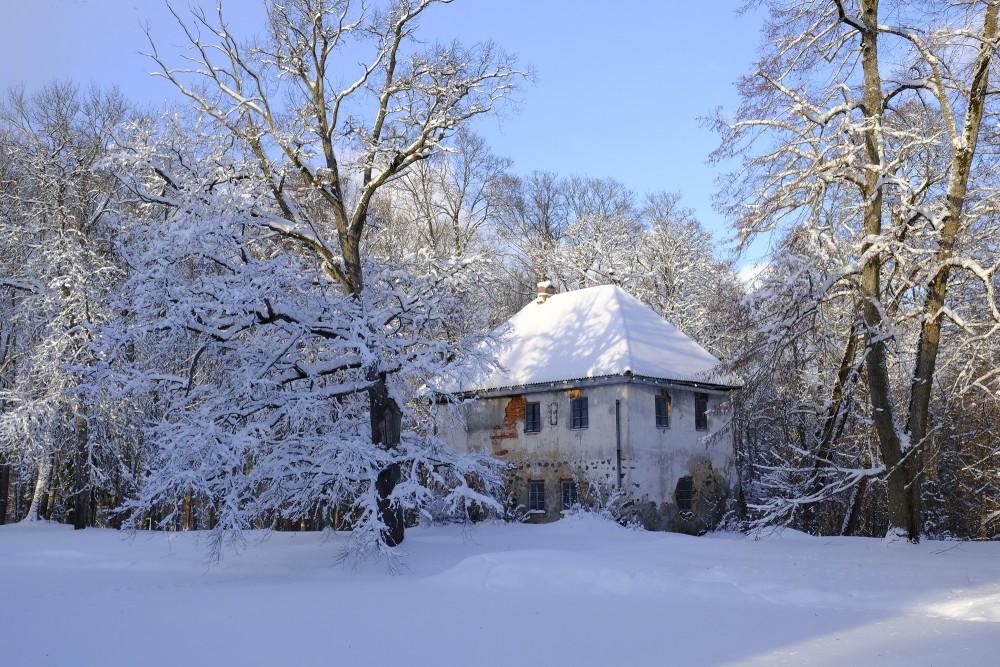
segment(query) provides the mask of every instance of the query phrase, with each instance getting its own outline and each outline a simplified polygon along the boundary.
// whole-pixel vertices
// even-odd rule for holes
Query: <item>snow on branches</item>
[[[474,333],[456,334],[446,326],[460,307],[466,285],[475,284],[476,262],[417,253],[389,265],[366,259],[364,292],[350,295],[317,264],[312,254],[272,228],[279,215],[273,202],[258,196],[267,189],[258,177],[220,159],[178,160],[175,145],[154,141],[120,154],[114,167],[149,203],[149,218],[134,221],[130,245],[124,250],[134,270],[120,307],[128,315],[117,328],[106,329],[103,350],[109,380],[125,395],[147,397],[153,408],[145,429],[149,461],[138,497],[126,504],[132,525],[176,526],[182,512],[205,514],[197,523],[222,532],[323,517],[323,524],[352,526],[357,547],[373,547],[384,529],[375,488],[379,473],[395,466],[402,472],[388,500],[409,514],[417,513],[439,497],[460,517],[472,507],[498,509],[490,494],[500,485],[499,464],[481,456],[452,454],[435,435],[436,409],[469,366],[455,364],[456,355],[479,352],[484,336]],[[402,414],[399,446],[387,448],[372,440],[368,395],[382,382]]]

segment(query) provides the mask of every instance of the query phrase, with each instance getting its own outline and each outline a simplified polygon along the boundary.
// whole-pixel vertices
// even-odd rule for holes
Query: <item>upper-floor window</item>
[[[527,402],[525,405],[525,423],[524,430],[527,434],[541,431],[541,415],[539,402]]]
[[[694,393],[695,407],[695,425],[697,430],[708,430],[708,395],[704,393]]]
[[[666,390],[662,390],[655,397],[655,419],[656,427],[661,428],[670,427],[671,399],[670,394]]]
[[[590,427],[589,426],[588,398],[585,396],[579,396],[571,400],[571,428],[576,429],[582,429]]]

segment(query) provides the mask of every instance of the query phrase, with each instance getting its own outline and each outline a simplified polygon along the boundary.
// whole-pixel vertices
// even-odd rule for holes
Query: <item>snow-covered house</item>
[[[464,395],[478,399],[462,405],[463,416],[440,432],[456,450],[489,452],[511,465],[510,479],[515,501],[533,511],[535,521],[557,520],[562,510],[576,503],[600,503],[615,495],[630,503],[630,511],[649,528],[695,532],[713,524],[722,514],[729,493],[733,451],[725,405],[735,385],[711,379],[719,360],[620,287],[602,286],[556,294],[547,283],[541,283],[538,298],[511,318],[501,339],[498,361],[503,369],[478,377],[462,390]]]

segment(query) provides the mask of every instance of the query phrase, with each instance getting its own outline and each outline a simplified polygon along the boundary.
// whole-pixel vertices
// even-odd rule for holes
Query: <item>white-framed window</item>
[[[545,512],[545,488],[544,481],[535,480],[528,482],[528,507],[529,511],[541,512]]]

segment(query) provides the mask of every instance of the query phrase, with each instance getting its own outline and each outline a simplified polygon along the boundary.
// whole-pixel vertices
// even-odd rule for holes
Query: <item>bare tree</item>
[[[554,172],[534,171],[526,176],[508,176],[502,184],[501,208],[497,222],[497,233],[510,250],[503,266],[508,273],[506,282],[512,287],[508,290],[504,319],[516,312],[536,293],[537,283],[549,278],[547,260],[558,246],[570,222],[564,179]]]
[[[512,161],[494,154],[483,138],[464,128],[458,131],[446,149],[431,159],[423,160],[385,189],[386,205],[393,219],[390,223],[411,240],[407,244],[404,239],[399,249],[421,247],[430,249],[439,256],[460,256],[492,250],[486,234],[495,221],[500,206],[502,187]]]

